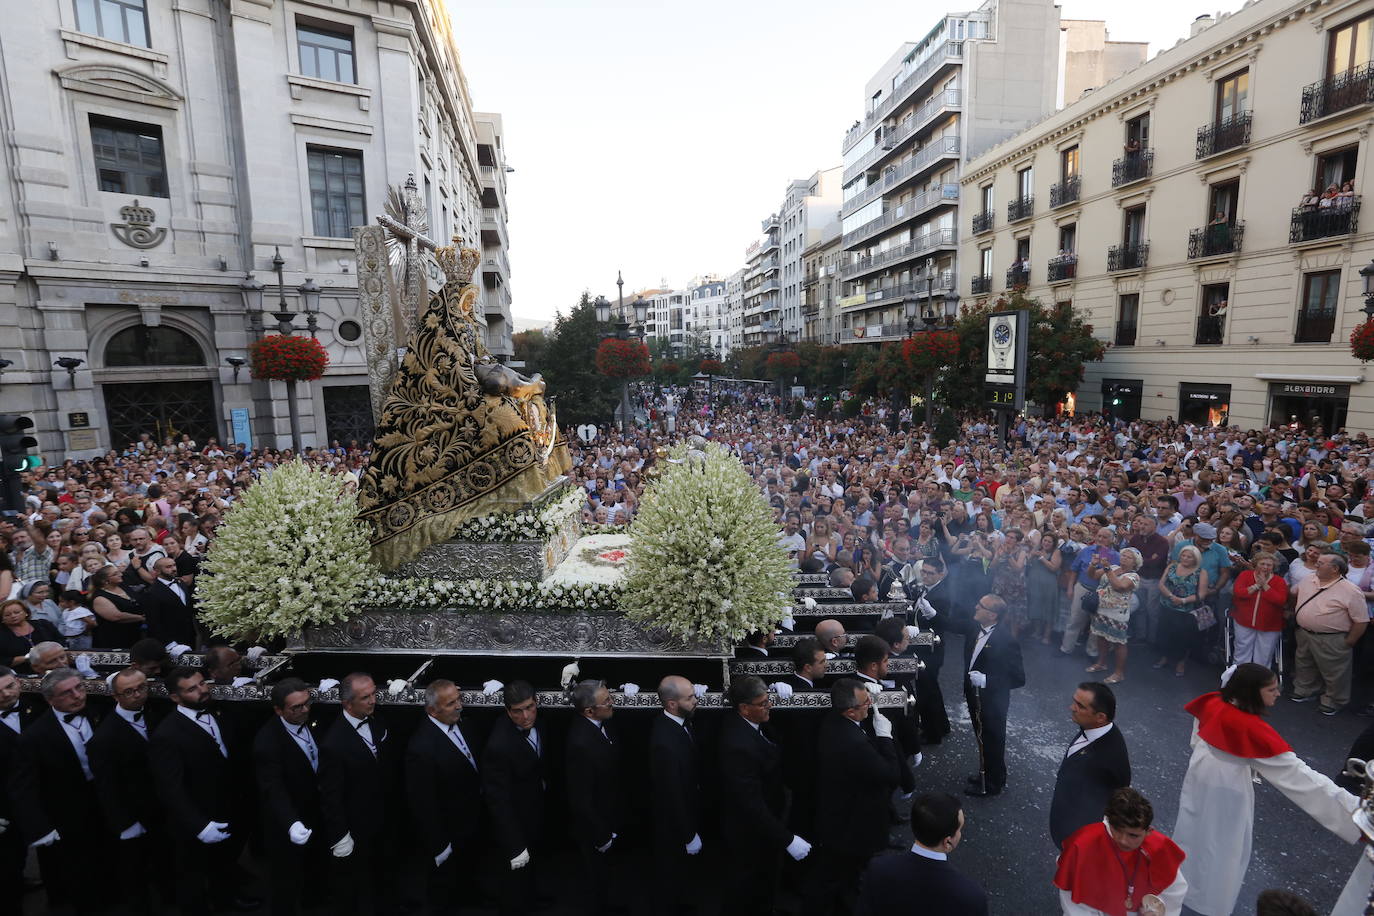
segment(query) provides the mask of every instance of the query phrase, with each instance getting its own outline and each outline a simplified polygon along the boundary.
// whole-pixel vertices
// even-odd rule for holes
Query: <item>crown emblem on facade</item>
[[[110,223],[111,231],[120,241],[129,246],[140,249],[149,249],[157,246],[166,238],[166,227],[152,228],[157,218],[156,213],[151,207],[142,206],[136,198],[133,202],[120,208],[119,213],[124,223]]]

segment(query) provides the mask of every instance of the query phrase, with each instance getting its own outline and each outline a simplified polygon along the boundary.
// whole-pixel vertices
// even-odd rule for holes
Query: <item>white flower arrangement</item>
[[[790,595],[795,582],[767,503],[738,460],[713,442],[690,456],[685,445],[674,448],[663,475],[649,487],[631,531],[628,565],[620,604],[630,619],[645,626],[662,628],[683,639],[716,642],[739,639],[749,632],[774,627],[783,615],[779,594]]]
[[[356,612],[356,602],[364,583],[376,576],[366,529],[357,519],[356,497],[344,490],[344,477],[313,470],[297,460],[277,468],[249,489],[226,514],[207,555],[205,573],[199,579],[200,617],[213,632],[229,638],[255,641],[295,633],[306,625],[339,622]]]
[[[628,552],[630,538],[626,533],[614,534],[600,534],[584,536],[575,543],[568,555],[553,571],[545,581],[548,584],[594,584],[617,585],[623,578],[628,560],[601,559],[601,554],[610,554],[613,558],[617,552]]]
[[[578,487],[568,487],[563,494],[552,500],[539,512],[528,511],[494,514],[470,519],[458,526],[453,535],[454,539],[481,542],[505,542],[539,540],[553,536],[572,517],[581,512],[585,504],[585,493]]]
[[[589,535],[624,535],[629,533],[629,524],[602,524],[590,522],[584,522],[582,526],[583,533]]]
[[[607,583],[537,582],[518,580],[471,579],[459,580],[407,578],[390,578],[378,576],[366,585],[358,600],[363,606],[411,611],[524,612],[532,611],[551,612],[596,611],[616,610],[619,600],[620,588]]]

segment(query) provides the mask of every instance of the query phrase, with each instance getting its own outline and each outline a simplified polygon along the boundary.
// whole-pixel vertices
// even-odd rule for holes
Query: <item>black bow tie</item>
[[[370,725],[372,721],[372,717],[368,716],[360,720],[355,727],[355,728],[359,730],[366,725]]]
[[[139,710],[132,713],[132,720],[135,722],[139,722],[143,720],[144,714],[143,710]]]
[[[992,632],[992,628],[980,628],[980,636],[987,636]]]
[[[62,716],[64,723],[69,724],[78,719],[82,718],[81,713],[69,713]]]
[[[194,718],[198,721],[203,721],[207,720],[210,716],[209,710],[202,710],[196,712]]]
[[[17,716],[21,713],[17,705],[6,710],[0,711],[0,720],[11,716]]]

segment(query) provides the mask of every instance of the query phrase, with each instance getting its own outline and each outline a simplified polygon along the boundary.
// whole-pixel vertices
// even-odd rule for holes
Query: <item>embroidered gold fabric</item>
[[[543,384],[537,377],[531,381],[498,364],[486,349],[474,311],[478,289],[469,281],[481,255],[474,249],[461,249],[457,238],[453,247],[440,248],[436,255],[448,278],[419,317],[406,354],[392,380],[377,427],[371,462],[359,486],[360,517],[370,528],[374,561],[388,572],[431,545],[449,539],[460,523],[491,512],[510,511],[542,493],[572,465],[552,408],[542,396]]]

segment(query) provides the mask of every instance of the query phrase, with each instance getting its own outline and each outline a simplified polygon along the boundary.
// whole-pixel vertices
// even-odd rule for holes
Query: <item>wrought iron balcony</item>
[[[1188,259],[1204,258],[1235,253],[1241,250],[1244,228],[1243,221],[1231,224],[1218,224],[1204,227],[1190,231],[1187,254]]]
[[[1060,282],[1076,279],[1077,255],[1070,255],[1063,255],[1049,260],[1047,273],[1049,283]]]
[[[994,223],[994,213],[991,209],[974,215],[972,222],[972,233],[979,234],[992,230]]]
[[[1335,309],[1305,309],[1299,312],[1295,336],[1295,343],[1329,343],[1334,332],[1336,313]]]
[[[1054,208],[1080,199],[1081,176],[1075,174],[1061,182],[1051,186],[1050,195],[1050,206]]]
[[[1196,159],[1202,159],[1232,149],[1249,144],[1251,135],[1252,112],[1245,112],[1224,120],[1200,127],[1197,132],[1196,151]]]
[[[1146,178],[1152,175],[1154,153],[1153,149],[1143,149],[1115,161],[1113,165],[1113,188]]]
[[[1118,321],[1116,325],[1115,332],[1114,345],[1118,347],[1132,346],[1136,345],[1138,324],[1134,321],[1128,322]]]
[[[1293,209],[1290,227],[1290,244],[1349,234],[1357,229],[1361,197],[1356,196],[1343,205],[1336,203],[1329,207],[1305,208],[1301,207]]]
[[[1223,344],[1225,320],[1224,314],[1220,315],[1202,315],[1198,317],[1195,338],[1195,345],[1218,345]]]
[[[988,294],[991,290],[991,277],[986,275],[980,275],[971,277],[971,294],[978,295]]]
[[[1374,64],[1368,64],[1350,69],[1311,84],[1303,89],[1300,113],[1300,124],[1305,124],[1327,115],[1374,102]]]
[[[1008,289],[1029,285],[1030,273],[1029,267],[1018,267],[1014,266],[1006,272],[1006,284]]]
[[[1131,244],[1124,244],[1110,248],[1108,254],[1108,271],[1138,270],[1145,267],[1148,259],[1149,243],[1147,241]]]
[[[1026,195],[1008,203],[1008,221],[1013,222],[1029,218],[1033,215],[1034,205],[1034,195]]]

